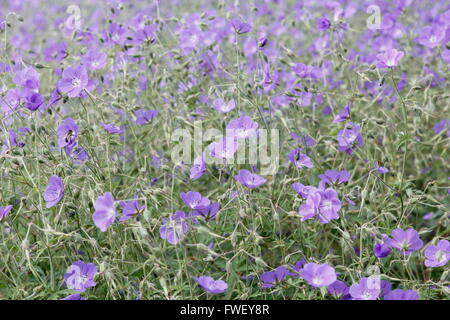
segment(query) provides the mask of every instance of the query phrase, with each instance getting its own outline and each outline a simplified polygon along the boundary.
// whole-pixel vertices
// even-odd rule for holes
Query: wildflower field
[[[445,0],[117,0],[89,1],[0,0],[0,299],[102,300],[106,299],[235,300],[248,299],[271,300],[447,300],[450,296],[450,159],[449,155],[450,129],[450,2]]]

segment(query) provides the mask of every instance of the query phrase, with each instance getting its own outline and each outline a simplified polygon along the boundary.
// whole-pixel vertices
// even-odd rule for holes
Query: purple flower
[[[43,105],[44,101],[44,99],[41,94],[37,93],[31,93],[25,97],[25,102],[24,106],[28,109],[32,111],[34,111],[36,110]]]
[[[91,50],[86,53],[86,54],[82,56],[82,63],[86,65],[88,69],[93,70],[98,70],[104,68],[107,62],[107,55],[103,52],[101,50],[97,50],[91,49]]]
[[[285,278],[290,274],[288,269],[287,268],[283,266],[279,266],[273,271],[265,272],[260,276],[260,280],[263,282],[262,287],[262,288],[267,289],[265,288],[270,288],[284,281]]]
[[[233,158],[233,157],[236,152],[238,148],[238,144],[234,137],[235,136],[225,136],[227,137],[223,137],[217,141],[212,143],[208,146],[208,148],[212,157],[222,159],[229,159]]]
[[[384,52],[380,53],[376,56],[377,60],[376,65],[379,68],[392,68],[398,65],[400,61],[404,55],[404,51],[399,51],[395,49],[389,49]]]
[[[206,169],[206,163],[204,160],[203,154],[194,160],[194,164],[192,168],[190,170],[190,179],[192,180],[196,180],[200,178],[205,173]]]
[[[383,237],[384,241],[380,243],[376,243],[373,250],[376,257],[379,258],[384,258],[388,256],[391,252],[391,249],[388,243],[385,242],[389,240],[389,238],[387,235],[383,235]]]
[[[266,179],[256,174],[252,173],[248,170],[240,170],[236,176],[235,177],[236,181],[248,188],[252,189],[260,186],[266,182]]]
[[[424,250],[425,262],[425,266],[430,267],[440,267],[446,265],[450,259],[450,242],[447,240],[441,240],[435,245],[430,245]]]
[[[298,212],[301,218],[301,222],[312,218],[316,216],[319,212],[319,207],[321,200],[320,192],[313,192],[309,194],[308,193],[306,200],[306,202],[300,206]]]
[[[310,285],[316,288],[326,287],[332,284],[337,280],[337,276],[334,268],[327,264],[307,263],[299,273],[302,278]]]
[[[231,24],[235,30],[237,34],[242,34],[250,32],[252,28],[250,24],[244,22],[237,18],[231,20]]]
[[[4,206],[0,207],[0,221],[7,217],[12,208],[12,205],[7,205],[9,206]]]
[[[176,244],[180,242],[184,238],[184,234],[188,232],[188,225],[186,221],[186,214],[182,211],[177,211],[168,218],[162,218],[162,225],[160,228],[160,237],[165,240],[172,244]]]
[[[62,179],[55,175],[54,175],[49,178],[48,184],[43,194],[43,197],[46,202],[46,208],[50,208],[54,206],[61,201],[62,198],[64,194],[63,188],[64,190]]]
[[[234,109],[236,106],[236,104],[234,100],[233,99],[231,100],[227,103],[224,102],[224,100],[219,98],[220,99],[215,99],[211,107],[218,111],[225,113],[227,113]]]
[[[146,124],[153,120],[153,118],[157,115],[159,111],[157,110],[151,110],[143,109],[139,109],[134,112],[134,114],[136,118],[136,124],[141,126]]]
[[[111,134],[120,134],[124,132],[124,128],[121,126],[117,126],[113,124],[106,124],[102,122],[100,122],[100,124],[103,128],[106,131]]]
[[[69,295],[59,300],[84,300],[86,299],[82,297],[81,294],[73,294]]]
[[[72,118],[68,118],[58,127],[57,131],[58,139],[58,147],[62,148],[65,147],[72,147],[76,144],[76,140],[78,136],[78,131],[79,129]]]
[[[339,200],[337,192],[333,189],[329,188],[321,192],[321,201],[319,207],[319,213],[318,217],[321,223],[327,223],[334,219],[338,219],[339,217],[338,212],[341,207],[341,201]]]
[[[82,65],[77,67],[69,67],[64,70],[62,74],[62,78],[57,82],[57,87],[60,92],[65,93],[71,98],[80,96],[81,92],[87,88],[89,80],[88,75],[86,70]]]
[[[199,216],[203,217],[207,221],[215,218],[216,215],[220,208],[220,204],[216,202],[217,203],[213,203],[206,208],[204,209],[200,209],[192,210],[189,215],[189,217],[193,217],[196,221],[195,217]]]
[[[122,208],[122,217],[118,220],[121,222],[127,221],[141,212],[145,209],[145,206],[140,206],[138,201],[136,200],[131,200],[133,201],[126,202],[122,201],[121,200],[120,205]]]
[[[319,184],[319,188],[324,189],[326,185],[333,184],[340,184],[348,181],[350,177],[350,173],[349,172],[344,170],[340,171],[332,170],[327,170],[324,174],[318,175],[321,180]]]
[[[315,187],[311,186],[306,186],[298,182],[296,182],[291,185],[291,186],[302,198],[307,199],[308,195],[317,191],[319,191],[319,189]]]
[[[348,102],[345,106],[336,117],[333,121],[333,123],[337,123],[345,121],[350,117],[350,105]]]
[[[15,88],[8,90],[5,96],[0,99],[0,108],[5,115],[7,115],[13,112],[20,104],[21,94],[20,89],[16,88]]]
[[[363,139],[360,132],[360,126],[356,125],[351,122],[347,122],[343,130],[339,131],[337,135],[338,145],[338,150],[350,154],[354,153],[352,148],[357,147],[361,147],[364,143]]]
[[[371,282],[369,278],[362,278],[359,283],[355,284],[354,284],[350,287],[349,292],[353,300],[376,300],[379,296],[381,292],[381,289],[379,285],[378,286]]]
[[[323,17],[319,19],[317,23],[317,28],[321,31],[329,29],[331,25],[330,21],[326,18]]]
[[[192,209],[196,210],[197,209],[205,209],[210,206],[210,201],[207,197],[203,197],[199,192],[194,192],[190,191],[186,193],[185,192],[181,192],[180,196],[184,203]]]
[[[417,231],[411,228],[405,231],[399,228],[393,230],[391,234],[392,238],[387,240],[386,242],[390,247],[395,248],[405,255],[408,255],[415,251],[419,250],[423,246],[423,242],[420,237]]]
[[[342,298],[349,293],[349,288],[343,281],[337,280],[336,281],[329,285],[328,288],[328,293],[338,299]]]
[[[429,48],[434,48],[445,42],[446,36],[446,28],[438,25],[433,25],[435,26],[428,26],[424,27],[420,33],[419,37],[415,40],[419,43]]]
[[[321,223],[324,224],[329,222],[334,219],[339,219],[339,215],[338,213],[341,207],[341,202],[338,197],[337,193],[334,189],[328,188],[329,189],[322,190],[318,189],[308,194],[306,202],[300,206],[299,210],[299,214],[302,219],[300,220],[304,221],[314,217],[318,218]]]
[[[106,192],[103,196],[99,196],[96,200],[95,205],[95,211],[92,217],[95,225],[104,233],[115,220],[116,216],[116,212],[114,204],[114,198],[110,192]]]
[[[313,163],[310,158],[306,155],[305,154],[301,154],[301,149],[293,149],[288,156],[288,158],[296,167],[301,168],[303,167],[312,168],[314,167]]]
[[[384,300],[420,300],[420,298],[417,292],[413,290],[406,290],[396,289],[389,292],[384,296]]]
[[[302,63],[296,63],[292,68],[292,70],[298,77],[303,78],[308,78],[317,79],[321,77],[322,75],[322,70],[318,67],[306,65]]]
[[[211,294],[219,294],[223,293],[227,290],[228,286],[226,282],[222,280],[215,280],[211,277],[207,276],[202,276],[200,277],[194,277],[194,279],[199,285],[202,289]]]
[[[249,116],[244,115],[239,118],[231,120],[227,126],[226,128],[227,130],[227,136],[229,130],[233,133],[233,137],[240,138],[247,138],[256,134],[257,132],[258,127],[258,123],[254,122]]]
[[[27,67],[19,71],[17,71],[13,79],[13,82],[18,86],[30,91],[37,92],[40,86],[40,75],[34,68],[30,67]]]
[[[69,267],[64,276],[64,282],[67,288],[75,290],[81,292],[85,292],[87,288],[96,286],[96,284],[93,280],[97,272],[96,264],[90,263],[85,263],[82,261],[76,261]]]
[[[446,135],[449,137],[450,137],[450,119],[443,119],[434,125],[433,129],[436,135],[437,134],[438,134],[444,130],[447,129]]]

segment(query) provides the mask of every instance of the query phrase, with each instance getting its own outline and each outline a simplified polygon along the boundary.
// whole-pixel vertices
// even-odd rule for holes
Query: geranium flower
[[[96,200],[95,205],[95,211],[92,217],[95,225],[104,233],[109,227],[116,219],[116,210],[114,204],[114,198],[110,192],[106,192],[103,196],[99,196]]]
[[[62,179],[55,175],[54,175],[49,178],[48,184],[43,194],[43,197],[46,202],[46,208],[50,208],[54,206],[61,201],[62,198],[64,194],[63,186],[63,182]]]
[[[86,69],[82,65],[77,67],[69,67],[65,69],[62,74],[62,78],[57,82],[57,88],[60,92],[65,93],[71,98],[75,97],[79,97],[83,90],[87,90],[89,81],[88,76]]]
[[[332,284],[337,280],[337,276],[334,268],[327,264],[306,263],[299,273],[302,278],[310,285],[317,288],[326,287]]]
[[[90,263],[85,263],[82,261],[76,261],[70,266],[64,275],[64,282],[67,288],[82,292],[85,292],[87,288],[93,287],[97,284],[93,280],[97,272],[96,264]]]
[[[252,189],[260,186],[266,182],[266,179],[256,174],[252,173],[248,170],[240,170],[236,176],[235,177],[236,181],[248,188]]]
[[[403,255],[408,255],[415,251],[419,250],[423,246],[423,242],[420,237],[417,231],[411,228],[407,230],[403,230],[399,228],[393,230],[391,234],[392,238],[388,239],[386,242],[390,247],[399,250]]]
[[[228,286],[226,282],[222,280],[215,280],[211,277],[207,276],[202,276],[200,277],[194,277],[194,279],[199,285],[202,289],[211,294],[220,294],[225,292],[228,288]]]
[[[447,240],[441,240],[435,245],[430,245],[424,250],[425,262],[425,266],[430,267],[440,267],[446,265],[450,259],[450,242]]]
[[[186,221],[186,214],[182,211],[177,211],[168,218],[162,218],[162,225],[160,228],[160,237],[165,240],[174,245],[180,242],[184,238],[184,234],[188,232],[188,225]]]

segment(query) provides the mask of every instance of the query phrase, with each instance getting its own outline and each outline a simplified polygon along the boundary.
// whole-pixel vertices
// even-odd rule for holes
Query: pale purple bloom
[[[223,293],[227,290],[228,286],[226,282],[222,280],[215,280],[211,277],[207,276],[202,276],[200,277],[194,277],[194,279],[199,285],[202,289],[211,294],[219,294]]]
[[[403,230],[399,228],[393,230],[391,234],[392,238],[388,239],[386,242],[391,248],[395,248],[405,255],[408,255],[415,251],[417,251],[422,248],[423,242],[420,237],[417,231],[411,228],[407,230]]]
[[[331,25],[330,21],[326,18],[323,17],[319,19],[317,23],[317,28],[321,31],[329,29],[331,26]]]
[[[334,268],[327,264],[307,263],[299,273],[302,278],[310,285],[316,288],[326,287],[332,284],[337,280],[337,276]]]
[[[48,184],[43,194],[43,197],[46,202],[46,208],[50,208],[54,206],[61,201],[62,198],[64,194],[64,188],[62,179],[55,175],[54,175],[49,178]]]
[[[446,28],[439,25],[435,25],[433,26],[428,26],[424,27],[420,33],[419,37],[415,40],[419,43],[429,48],[434,48],[440,45],[441,44],[445,43],[446,37]]]
[[[337,192],[333,189],[329,188],[324,190],[318,189],[308,193],[307,198],[305,203],[300,206],[298,212],[301,218],[301,221],[303,221],[316,217],[322,224],[327,223],[334,219],[339,219],[339,215],[338,213],[341,207],[341,202],[338,197]]]
[[[194,158],[194,163],[190,170],[190,179],[192,180],[196,180],[200,178],[206,171],[206,163],[204,160],[204,159],[203,155],[200,155],[200,156],[195,159]]]
[[[145,209],[144,205],[140,206],[138,200],[133,200],[126,202],[122,201],[121,200],[120,205],[122,208],[122,217],[118,221],[122,222],[126,221],[132,218],[141,212]]]
[[[69,267],[64,276],[64,283],[66,284],[67,288],[75,290],[81,292],[85,292],[87,288],[96,286],[96,284],[93,280],[97,272],[96,264],[90,263],[85,263],[82,261],[76,261]]]
[[[227,103],[222,99],[218,98],[213,101],[212,108],[213,108],[218,111],[225,113],[227,113],[234,109],[236,106],[236,104],[234,100],[233,99],[227,102]]]
[[[20,105],[21,95],[20,89],[16,88],[14,88],[8,90],[5,96],[0,99],[0,108],[5,115],[12,113]]]
[[[160,111],[156,110],[151,110],[143,109],[139,109],[134,112],[134,114],[136,118],[136,124],[141,126],[146,124],[153,120],[158,113]]]
[[[291,186],[302,198],[307,199],[308,195],[317,191],[319,191],[319,189],[315,187],[311,186],[306,186],[298,182],[296,182],[291,185]]]
[[[353,154],[353,148],[357,147],[361,147],[364,143],[363,139],[360,132],[360,126],[356,125],[350,122],[346,124],[344,129],[338,132],[337,136],[338,144],[338,150],[349,154]]]
[[[389,172],[389,169],[384,167],[380,167],[382,166],[376,168],[377,173],[384,174]]]
[[[444,130],[448,130],[446,132],[447,137],[450,137],[450,119],[443,119],[434,125],[433,129],[436,134],[438,134]]]
[[[284,281],[285,278],[290,274],[288,269],[287,268],[283,266],[279,266],[273,271],[265,272],[260,276],[260,280],[263,282],[262,287],[265,288],[270,288]]]
[[[248,170],[240,170],[236,176],[235,177],[236,180],[241,184],[248,188],[252,189],[260,186],[266,182],[265,178],[256,174],[252,173]]]
[[[384,52],[380,53],[376,56],[377,60],[376,65],[379,68],[392,68],[398,65],[400,61],[404,55],[404,51],[399,51],[395,49],[389,49]]]
[[[373,250],[376,257],[379,258],[384,258],[388,256],[391,252],[391,249],[388,243],[386,243],[389,239],[389,237],[388,236],[383,234],[383,241],[381,242],[376,243]]]
[[[300,168],[304,167],[309,168],[313,168],[314,166],[312,160],[305,154],[300,154],[301,150],[299,149],[293,149],[288,156],[288,158],[296,167]]]
[[[337,123],[345,121],[350,117],[350,103],[347,103],[344,107],[336,117],[333,121],[333,123]]]
[[[82,63],[86,65],[88,69],[93,70],[98,70],[104,68],[107,62],[107,55],[103,52],[101,50],[97,50],[91,49],[91,50],[86,53],[86,54],[82,56]]]
[[[57,87],[60,92],[65,93],[71,98],[80,96],[83,90],[87,89],[89,80],[88,75],[86,70],[82,65],[77,67],[69,67],[64,70],[62,74],[62,78],[57,82]]]
[[[111,134],[120,134],[124,132],[124,127],[122,126],[117,126],[113,124],[108,124],[101,122],[100,123],[100,124],[103,128],[106,131]]]
[[[430,245],[424,250],[425,262],[425,266],[430,267],[440,267],[446,265],[450,259],[450,242],[447,240],[441,240],[435,245]]]
[[[328,288],[328,293],[338,299],[342,298],[349,293],[349,288],[343,281],[337,280],[336,281],[329,285]]]
[[[350,173],[348,171],[344,170],[340,171],[332,170],[327,170],[324,174],[318,175],[321,180],[318,187],[324,189],[326,185],[331,184],[341,184],[348,181],[350,177]]]
[[[95,225],[104,233],[109,227],[116,219],[116,210],[114,204],[114,198],[110,192],[106,192],[103,196],[99,196],[96,200],[95,205],[95,211],[92,217]]]
[[[67,296],[59,300],[85,300],[85,298],[80,295],[82,294],[71,294]]]
[[[41,107],[43,105],[44,101],[44,99],[41,94],[37,93],[31,93],[25,96],[25,101],[24,106],[28,109],[32,111],[34,111]]]
[[[195,217],[202,216],[206,221],[214,219],[216,215],[220,208],[220,203],[216,202],[203,209],[196,209],[191,211],[189,215],[189,217],[194,218],[196,222],[197,221]]]
[[[310,78],[317,79],[321,77],[322,76],[322,72],[321,68],[313,66],[302,64],[304,63],[296,63],[292,68],[292,69],[297,76],[301,78]]]
[[[210,150],[210,156],[221,159],[229,159],[233,158],[233,157],[236,152],[238,148],[238,143],[235,139],[234,136],[225,136],[227,137],[223,137],[217,141],[212,143],[208,146],[209,152]]]
[[[389,292],[384,296],[384,300],[420,300],[420,298],[417,292],[413,290],[406,290],[396,289]]]
[[[252,28],[250,24],[244,22],[237,18],[231,20],[231,24],[235,30],[237,34],[242,34],[250,32]]]
[[[190,191],[186,193],[184,192],[180,192],[180,196],[184,203],[190,208],[195,210],[198,209],[205,209],[210,206],[210,201],[207,197],[203,197],[199,192],[194,192]]]
[[[76,140],[78,136],[78,132],[79,128],[78,127],[72,118],[68,118],[58,127],[57,131],[58,139],[58,147],[62,148],[65,147],[72,147],[76,144]]]
[[[188,232],[188,225],[186,221],[186,214],[182,211],[177,211],[168,218],[162,218],[162,225],[160,228],[160,237],[165,240],[172,244],[177,244],[184,238],[184,234]]]
[[[321,197],[319,192],[313,192],[307,195],[306,202],[300,206],[298,212],[301,218],[301,222],[312,218],[316,216],[319,212],[319,206],[321,201]]]
[[[10,212],[12,208],[12,205],[7,205],[9,206],[4,206],[0,207],[0,221],[7,217]]]
[[[258,127],[258,123],[254,122],[249,116],[244,115],[239,118],[231,120],[227,126],[226,128],[227,130],[227,135],[229,130],[230,131],[232,132],[234,137],[239,138],[247,138],[256,134],[257,132]]]
[[[376,285],[368,278],[364,277],[365,278],[361,278],[360,282],[356,284],[354,284],[350,287],[349,292],[353,300],[376,300],[380,295],[381,291],[381,287]]]

